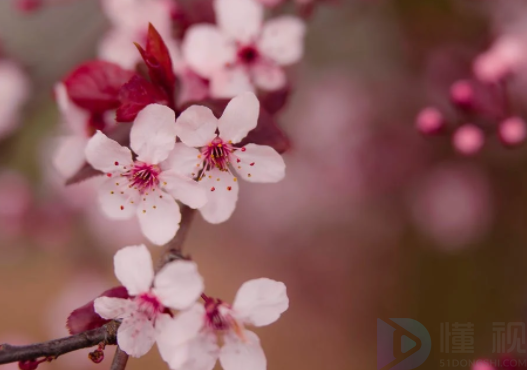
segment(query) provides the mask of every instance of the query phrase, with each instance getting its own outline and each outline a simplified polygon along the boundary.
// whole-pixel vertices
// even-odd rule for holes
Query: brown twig
[[[111,322],[99,328],[73,335],[72,336],[41,343],[22,346],[16,346],[5,344],[0,344],[0,364],[4,364],[13,362],[34,360],[44,357],[56,358],[64,354],[84,348],[92,347],[101,343],[108,344],[116,344],[116,336],[119,323],[112,321]]]
[[[128,359],[129,356],[117,346],[115,353],[110,370],[121,370],[125,369]]]

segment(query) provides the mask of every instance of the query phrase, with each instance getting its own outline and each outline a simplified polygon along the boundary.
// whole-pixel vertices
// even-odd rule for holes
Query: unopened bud
[[[416,127],[418,131],[425,135],[431,135],[436,134],[441,131],[444,126],[444,119],[440,111],[433,107],[426,107],[419,113],[416,119]]]
[[[527,136],[527,130],[525,121],[519,117],[510,117],[503,121],[499,124],[498,133],[500,139],[504,145],[513,146],[519,145],[523,143]]]
[[[29,360],[25,361],[19,361],[18,363],[19,369],[24,370],[34,370],[38,368],[38,366],[41,362],[34,360]]]
[[[469,108],[473,106],[474,98],[474,89],[472,85],[469,81],[464,80],[460,80],[451,85],[450,91],[450,97],[453,103],[460,107],[465,108]]]
[[[89,353],[88,356],[91,361],[97,364],[102,362],[104,359],[104,351],[100,349],[98,349],[94,351]]]
[[[459,127],[453,135],[452,140],[453,145],[456,150],[461,153],[467,155],[472,155],[478,152],[483,146],[485,139],[483,131],[477,126],[472,124],[466,124]]]

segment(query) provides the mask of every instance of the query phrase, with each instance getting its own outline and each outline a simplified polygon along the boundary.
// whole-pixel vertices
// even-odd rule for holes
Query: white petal
[[[87,140],[86,127],[89,117],[88,112],[75,105],[70,99],[65,86],[62,82],[55,85],[54,89],[56,101],[63,119],[70,130],[79,136],[84,136]]]
[[[136,246],[129,246],[121,249],[114,255],[114,268],[116,277],[128,291],[129,295],[134,296],[149,291],[154,277],[153,263],[149,250],[143,245]]]
[[[98,191],[99,204],[106,216],[112,219],[120,220],[129,219],[135,214],[139,197],[139,192],[128,187],[128,181],[125,181],[122,177],[115,176],[103,182]]]
[[[245,341],[240,340],[239,338],[233,335],[227,335],[224,337],[225,341],[220,353],[220,362],[224,370],[245,370],[249,369],[254,370],[266,370],[267,361],[259,340],[256,334],[250,331],[245,330],[243,333],[245,337]]]
[[[210,109],[206,107],[197,105],[193,105],[183,111],[176,121],[176,132],[181,141],[188,146],[195,147],[205,146],[216,137],[215,131],[216,132],[218,121]]]
[[[117,169],[116,162],[119,167],[132,165],[132,152],[127,148],[122,146],[115,141],[109,138],[100,131],[97,131],[93,137],[89,140],[85,150],[86,160],[96,169],[108,173],[115,172]]]
[[[229,63],[234,62],[236,57],[236,48],[234,43],[223,36],[216,26],[204,24],[199,24],[191,27],[186,34],[181,47],[185,60],[194,72],[205,78],[210,78],[213,72]]]
[[[176,134],[175,115],[174,111],[166,106],[158,104],[150,104],[139,112],[133,124],[130,134],[130,141],[132,150],[138,154],[138,159],[150,164],[157,164],[166,159],[171,151],[174,147],[176,138]]]
[[[202,159],[200,157],[200,152],[197,148],[190,147],[182,143],[176,143],[175,147],[170,153],[167,159],[160,164],[161,170],[173,170],[182,175],[189,177],[195,177],[201,166]]]
[[[267,325],[277,320],[283,312],[287,310],[289,303],[285,285],[284,283],[265,278],[251,280],[244,283],[237,292],[233,305],[233,310],[236,314],[236,317],[242,321],[257,326],[262,326]]]
[[[60,138],[57,144],[57,148],[53,156],[53,165],[64,178],[68,178],[72,176],[77,172],[78,172],[85,162],[85,150],[88,140],[86,137],[80,136],[68,136]]]
[[[250,92],[254,91],[254,87],[250,79],[250,77],[246,68],[238,66],[234,66],[226,68],[219,69],[211,76],[210,85],[210,93],[212,97],[219,98],[231,98],[245,92]]]
[[[100,297],[95,299],[94,304],[94,309],[96,313],[100,316],[105,319],[114,319],[118,318],[121,319],[129,316],[129,313],[133,311],[134,304],[131,300],[127,299],[108,297]]]
[[[248,144],[244,147],[246,151],[238,150],[234,154],[242,161],[235,167],[241,178],[250,182],[255,182],[272,183],[277,182],[283,179],[285,175],[285,163],[281,155],[272,148],[268,146],[253,144]]]
[[[275,64],[267,63],[259,63],[251,68],[251,74],[255,85],[262,89],[262,90],[271,91],[277,90],[282,88],[286,85],[287,79],[286,75],[283,69],[279,66]]]
[[[205,312],[203,304],[197,303],[187,310],[183,311],[174,318],[163,319],[162,323],[158,320],[156,323],[156,330],[159,326],[158,334],[156,339],[161,356],[171,369],[180,369],[190,358],[191,342],[197,337],[205,322]]]
[[[206,204],[208,198],[205,190],[198,183],[198,182],[189,177],[182,176],[174,171],[164,171],[159,177],[161,182],[168,184],[163,186],[163,190],[174,197],[175,199],[179,200],[190,207],[194,209],[202,207]]]
[[[187,308],[197,301],[203,291],[204,287],[203,279],[198,272],[196,263],[189,261],[174,261],[164,266],[160,272],[155,276],[153,292],[165,306],[179,310]]]
[[[141,57],[133,43],[133,36],[126,32],[124,32],[118,28],[116,29],[112,29],[103,36],[98,46],[98,53],[99,59],[115,63],[123,68],[132,70],[135,69],[136,65],[141,59]]]
[[[216,20],[219,27],[225,34],[234,39],[243,43],[247,43],[255,40],[261,29],[264,10],[262,4],[255,0],[215,0],[213,4],[216,16]]]
[[[139,220],[141,229],[144,235],[153,243],[157,245],[163,245],[170,241],[175,235],[179,228],[179,224],[181,220],[180,210],[178,205],[172,196],[168,196],[163,192],[151,192],[153,193],[143,195],[137,209],[137,213]]]
[[[146,354],[151,348],[155,342],[155,330],[152,322],[148,320],[146,316],[138,312],[137,314],[131,317],[124,319],[118,330],[117,338],[117,342],[121,349],[129,355],[133,357],[140,357]]]
[[[200,185],[206,190],[207,194],[208,200],[204,207],[199,209],[204,219],[208,222],[215,224],[223,222],[230,218],[235,208],[238,196],[238,189],[239,191],[238,181],[234,181],[234,178],[231,174],[214,169],[213,171],[208,172],[206,176],[200,181]]]
[[[252,92],[247,92],[237,96],[230,101],[225,109],[223,114],[218,123],[219,135],[224,141],[230,141],[233,143],[238,143],[252,130],[257,126],[259,114],[260,106],[259,102],[256,96]]]
[[[261,53],[275,62],[281,65],[287,65],[295,63],[299,61],[303,54],[303,50],[305,31],[305,23],[297,17],[289,16],[283,16],[270,20],[264,25],[261,37],[258,43],[258,48]]]

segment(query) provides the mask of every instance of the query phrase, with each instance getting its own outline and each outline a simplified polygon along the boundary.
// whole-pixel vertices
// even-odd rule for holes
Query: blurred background
[[[207,294],[230,301],[244,280],[266,276],[287,283],[291,307],[276,324],[258,330],[271,370],[375,369],[377,318],[411,318],[422,322],[432,337],[432,353],[421,369],[437,369],[442,359],[499,358],[493,351],[493,322],[525,322],[527,310],[527,227],[527,151],[524,147],[505,148],[495,134],[487,137],[484,148],[475,155],[465,157],[453,148],[449,134],[434,138],[422,136],[413,124],[420,109],[431,104],[448,108],[450,86],[459,79],[472,78],[472,62],[505,33],[527,38],[527,4],[520,0],[345,0],[318,4],[306,21],[308,25],[304,60],[288,72],[292,83],[292,98],[278,120],[291,139],[293,148],[284,156],[288,167],[285,181],[271,185],[243,184],[234,217],[222,225],[209,225],[197,214],[185,247],[205,277]],[[0,104],[20,105],[16,126],[0,140],[0,343],[26,344],[68,335],[64,322],[69,312],[115,284],[111,257],[119,247],[144,242],[136,223],[107,221],[97,208],[90,181],[66,188],[51,166],[51,153],[60,130],[60,117],[52,92],[54,85],[80,62],[96,57],[98,44],[110,26],[97,0],[66,1],[31,12],[19,11],[11,1],[0,1],[0,56],[16,64],[17,90],[0,80]],[[474,352],[465,354],[446,354],[440,352],[440,323],[474,323]],[[109,347],[104,363],[95,366],[86,358],[88,350],[70,354],[41,368],[58,369],[108,368],[114,351]],[[128,369],[166,369],[155,348],[145,358],[129,360]],[[518,116],[524,113],[527,88],[518,69],[512,96]],[[17,369],[16,365],[2,365],[1,369]]]

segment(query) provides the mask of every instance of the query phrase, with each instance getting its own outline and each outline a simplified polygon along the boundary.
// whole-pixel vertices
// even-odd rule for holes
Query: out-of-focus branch
[[[182,251],[183,245],[185,241],[195,212],[196,211],[185,205],[181,206],[181,207],[181,212],[182,218],[180,224],[180,228],[177,233],[175,237],[168,243],[164,246],[164,251],[158,263],[158,270],[162,268],[166,264],[172,261],[183,258]]]
[[[116,344],[116,336],[119,323],[112,321],[101,327],[67,337],[53,340],[46,342],[22,346],[16,346],[5,344],[0,344],[0,364],[22,361],[29,361],[44,357],[56,358],[64,354],[84,348],[92,347],[102,343],[106,345]]]
[[[124,370],[126,366],[128,359],[129,356],[117,346],[110,370]]]

